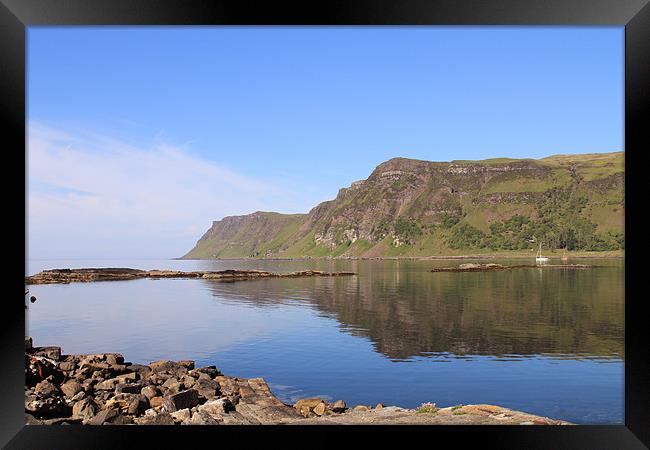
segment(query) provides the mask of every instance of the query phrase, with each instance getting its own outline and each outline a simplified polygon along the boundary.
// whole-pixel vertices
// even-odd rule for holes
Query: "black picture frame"
[[[5,155],[12,158],[6,163],[4,173],[19,178],[26,173],[25,155],[26,109],[25,73],[26,27],[48,25],[382,25],[612,25],[625,27],[625,136],[626,206],[626,260],[636,261],[644,250],[638,221],[633,220],[643,195],[643,152],[650,150],[647,127],[650,71],[650,7],[647,0],[409,0],[396,1],[378,0],[314,1],[295,4],[278,1],[114,0],[0,0],[0,77],[3,123],[7,125]],[[468,439],[479,440],[481,446],[527,449],[547,448],[624,449],[650,447],[650,376],[647,346],[650,341],[642,312],[644,296],[636,294],[639,282],[628,261],[626,270],[625,337],[625,424],[617,426],[517,427],[499,426],[465,427],[325,427],[327,435],[315,440],[296,436],[323,434],[322,427],[122,427],[24,426],[23,312],[19,311],[18,290],[24,288],[24,274],[15,267],[11,269],[9,294],[5,302],[0,343],[2,353],[0,443],[8,448],[131,448],[141,442],[147,445],[201,445],[194,439],[207,439],[215,445],[227,445],[224,440],[233,440],[239,445],[253,438],[290,445],[350,445],[351,432],[362,434],[361,439],[383,440],[388,433],[415,445],[438,445],[447,437],[455,447],[462,447]],[[10,236],[26,235],[26,198],[15,192],[20,180],[5,181],[10,208],[5,220],[14,230]],[[26,253],[24,246],[17,245],[11,261]],[[415,437],[424,440],[416,444]]]

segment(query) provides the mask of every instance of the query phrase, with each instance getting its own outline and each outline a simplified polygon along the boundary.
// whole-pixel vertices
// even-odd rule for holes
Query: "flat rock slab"
[[[291,424],[328,425],[529,425],[570,425],[569,422],[550,419],[491,405],[468,405],[461,408],[443,408],[434,413],[419,413],[415,410],[396,407],[388,407],[367,411],[352,411],[341,414],[310,418],[291,422]]]
[[[54,269],[42,271],[35,275],[25,277],[25,285],[42,284],[54,284],[78,282],[107,281],[119,281],[144,278],[156,279],[167,278],[196,278],[223,281],[238,281],[265,278],[289,278],[323,276],[327,277],[338,276],[350,276],[357,275],[353,272],[326,272],[314,270],[306,270],[287,273],[277,273],[255,270],[240,270],[206,271],[196,271],[188,272],[168,270],[143,270],[127,268],[82,268],[78,269]]]
[[[431,269],[430,272],[475,272],[498,271],[503,271],[522,268],[533,268],[548,269],[553,268],[576,269],[584,269],[600,267],[600,266],[581,264],[525,264],[508,266],[499,264],[479,264],[470,263],[466,264],[462,264],[456,267],[444,267]]]

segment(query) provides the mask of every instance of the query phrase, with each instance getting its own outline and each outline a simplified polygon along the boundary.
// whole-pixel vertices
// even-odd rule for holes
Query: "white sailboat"
[[[539,249],[536,256],[536,262],[540,263],[541,262],[545,262],[549,260],[549,258],[547,257],[542,256],[541,247],[541,243],[540,241],[539,248]]]

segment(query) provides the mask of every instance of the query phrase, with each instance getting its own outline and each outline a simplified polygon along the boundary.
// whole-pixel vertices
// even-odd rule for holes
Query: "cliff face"
[[[624,161],[622,152],[603,154],[559,155],[537,160],[496,159],[480,161],[431,162],[401,158],[394,158],[379,165],[366,180],[354,182],[350,187],[341,189],[335,199],[319,204],[307,214],[288,215],[258,212],[249,215],[229,217],[216,221],[185,258],[241,257],[364,256],[429,255],[458,253],[467,248],[524,249],[527,240],[542,240],[545,246],[600,250],[621,246],[624,214]]]
[[[226,217],[219,221],[214,221],[212,225],[201,238],[194,247],[185,257],[190,258],[235,257],[263,257],[277,249],[274,244],[274,240],[282,237],[283,233],[289,236],[305,218],[304,214],[289,215],[270,212],[258,212],[247,215]]]

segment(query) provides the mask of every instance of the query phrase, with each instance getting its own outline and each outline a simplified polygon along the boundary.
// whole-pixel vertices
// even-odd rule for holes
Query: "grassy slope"
[[[375,244],[361,238],[352,244],[344,243],[332,248],[316,244],[314,239],[315,229],[301,237],[296,234],[306,215],[295,215],[294,219],[287,222],[269,241],[255,245],[251,240],[251,230],[243,229],[229,242],[209,239],[187,256],[198,258],[205,258],[215,254],[219,257],[249,257],[257,252],[263,257],[267,251],[272,251],[271,257],[295,258],[306,257],[416,257],[476,254],[514,256],[529,256],[528,251],[498,251],[448,248],[445,243],[449,230],[437,228],[431,233],[426,233],[412,245],[394,247],[390,236]],[[605,154],[556,155],[538,160],[526,160],[551,170],[544,177],[532,177],[510,172],[497,175],[482,187],[480,194],[539,193],[555,187],[566,187],[576,182],[576,174],[582,183],[605,179],[623,171],[624,157],[622,152]],[[586,192],[590,202],[583,213],[598,226],[597,232],[622,231],[624,214],[624,188],[610,188],[598,190],[589,188]],[[468,198],[461,202],[466,215],[461,221],[488,232],[490,222],[507,219],[515,213],[535,217],[535,203],[506,202],[489,204],[475,204]],[[433,189],[428,188],[402,209],[410,214],[427,207]],[[354,202],[354,206],[363,208],[370,207],[382,199],[381,191],[370,189]],[[498,166],[523,161],[505,158],[498,158],[482,161],[454,161],[455,164]],[[333,212],[338,214],[353,203],[352,197],[344,197],[334,207]],[[609,256],[621,256],[623,251],[597,252]],[[595,252],[573,252],[572,255],[592,256]]]

